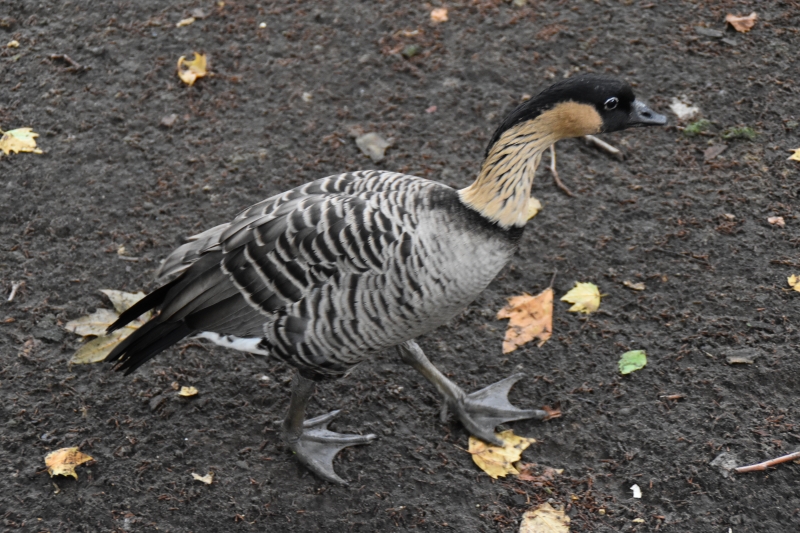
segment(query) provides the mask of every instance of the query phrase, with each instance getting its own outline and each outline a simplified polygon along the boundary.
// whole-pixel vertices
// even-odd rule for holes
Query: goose
[[[428,179],[387,171],[348,172],[319,179],[266,199],[243,211],[231,221],[199,233],[170,254],[155,275],[159,286],[121,315],[108,332],[122,327],[145,312],[155,310],[154,317],[115,347],[106,359],[128,375],[151,358],[188,336],[199,337],[231,349],[278,358],[295,368],[288,411],[282,425],[282,437],[301,463],[322,479],[339,484],[347,484],[334,470],[333,459],[345,447],[370,443],[376,435],[342,434],[327,429],[339,410],[306,420],[306,408],[319,380],[341,377],[356,365],[392,348],[438,390],[448,407],[472,435],[488,443],[503,445],[494,430],[500,423],[546,417],[543,410],[516,408],[506,396],[523,374],[517,374],[468,394],[431,363],[414,339],[447,322],[473,301],[512,258],[530,215],[531,185],[543,152],[558,140],[666,123],[666,118],[636,99],[630,84],[612,77],[585,74],[560,81],[515,108],[492,135],[475,182],[460,191]]]

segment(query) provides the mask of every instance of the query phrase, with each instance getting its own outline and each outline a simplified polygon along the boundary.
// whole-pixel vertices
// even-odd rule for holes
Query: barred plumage
[[[338,376],[378,352],[397,346],[401,357],[434,384],[470,432],[486,441],[498,443],[493,427],[504,421],[545,416],[541,411],[516,409],[504,397],[518,377],[512,377],[468,396],[433,366],[412,339],[441,325],[469,304],[490,282],[512,256],[527,220],[533,174],[543,151],[558,139],[639,125],[662,124],[666,121],[635,100],[629,85],[607,78],[584,76],[559,83],[513,111],[493,137],[478,178],[471,186],[459,191],[427,179],[385,171],[362,171],[326,177],[264,200],[240,213],[234,220],[201,233],[173,252],[165,261],[157,276],[162,285],[122,315],[113,328],[120,327],[148,309],[159,309],[156,316],[117,346],[107,358],[128,373],[183,337],[194,334],[232,348],[279,357],[299,370],[283,435],[302,462],[319,475],[332,481],[343,482],[333,471],[332,458],[344,446],[369,442],[374,436],[336,435],[325,428],[332,415],[304,421],[304,411],[315,379]]]

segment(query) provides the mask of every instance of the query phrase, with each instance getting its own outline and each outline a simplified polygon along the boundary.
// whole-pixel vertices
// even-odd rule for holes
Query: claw
[[[504,442],[495,436],[495,427],[505,422],[526,419],[543,419],[547,416],[545,411],[533,409],[519,409],[509,402],[507,396],[512,386],[524,376],[523,374],[515,374],[475,392],[465,396],[463,400],[455,402],[451,407],[464,425],[472,435],[486,442],[499,446],[503,446]]]
[[[336,433],[327,429],[327,424],[341,412],[337,410],[324,415],[303,422],[303,431],[297,439],[287,439],[287,443],[295,453],[298,459],[315,474],[328,481],[342,485],[349,484],[336,474],[333,467],[333,460],[338,453],[346,447],[355,445],[366,444],[378,437],[374,434],[362,435]]]

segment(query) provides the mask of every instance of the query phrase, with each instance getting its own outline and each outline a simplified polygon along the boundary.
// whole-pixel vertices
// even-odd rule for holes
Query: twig
[[[800,451],[796,451],[796,452],[773,459],[761,463],[740,467],[733,469],[737,473],[743,473],[755,471],[761,471],[765,470],[769,467],[796,459],[800,457]]]
[[[550,145],[551,161],[550,170],[553,175],[554,181],[557,186],[570,197],[574,197],[575,196],[563,183],[560,179],[556,169],[556,156],[554,147],[555,143]]]
[[[584,141],[590,146],[593,146],[607,153],[613,157],[621,161],[624,160],[624,154],[618,149],[596,137],[591,135],[583,136]]]
[[[92,67],[86,67],[81,65],[67,55],[65,54],[54,54],[50,56],[50,60],[60,60],[65,62],[71,66],[66,70],[78,72],[90,70]]]
[[[21,282],[16,282],[12,283],[12,287],[11,292],[7,300],[7,302],[12,302],[14,299],[19,288],[23,286],[25,282]]]

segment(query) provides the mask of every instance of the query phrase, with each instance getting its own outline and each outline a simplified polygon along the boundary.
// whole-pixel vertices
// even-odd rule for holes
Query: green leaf
[[[635,350],[626,352],[622,355],[619,361],[619,366],[620,372],[624,375],[643,368],[647,364],[646,353],[644,350]]]

